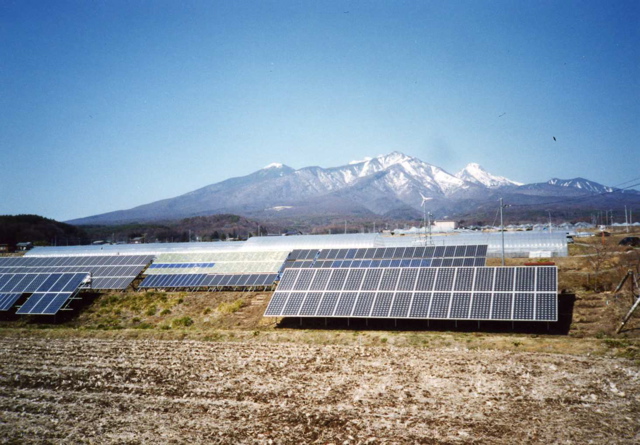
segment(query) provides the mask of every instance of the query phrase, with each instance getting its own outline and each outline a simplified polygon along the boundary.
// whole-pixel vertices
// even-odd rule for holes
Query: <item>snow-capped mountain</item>
[[[455,174],[456,177],[462,180],[484,186],[491,189],[508,186],[519,186],[524,184],[511,180],[501,176],[494,175],[488,172],[476,163],[469,163],[464,169]]]
[[[509,179],[491,174],[476,164],[470,164],[454,176],[443,169],[399,152],[392,153],[349,163],[340,167],[324,168],[315,166],[295,169],[279,163],[273,163],[249,175],[225,180],[176,197],[155,202],[130,209],[69,221],[75,224],[112,224],[136,221],[155,221],[224,213],[231,213],[254,217],[307,217],[315,215],[381,215],[408,218],[422,215],[422,196],[430,197],[429,211],[445,214],[454,214],[477,207],[480,202],[492,207],[500,194],[508,194],[512,203],[524,198],[529,203],[540,200],[546,196],[560,196],[599,192],[603,186],[581,179],[564,181],[554,180],[542,184],[524,185]]]
[[[561,187],[570,187],[575,188],[589,192],[594,193],[609,193],[614,191],[614,188],[610,187],[582,178],[577,178],[565,180],[563,179],[553,178],[547,182],[548,184]]]

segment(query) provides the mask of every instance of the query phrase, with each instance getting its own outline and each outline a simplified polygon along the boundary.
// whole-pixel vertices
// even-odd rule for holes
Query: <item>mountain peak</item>
[[[489,188],[496,188],[506,186],[521,185],[523,184],[504,177],[493,175],[489,173],[481,166],[477,163],[469,163],[466,167],[455,175],[458,178],[473,183],[482,185]]]
[[[279,169],[284,167],[284,165],[283,164],[274,162],[262,168],[262,170],[275,169]]]
[[[398,151],[394,151],[385,155],[379,155],[375,158],[384,164],[391,165],[414,159],[412,157]]]

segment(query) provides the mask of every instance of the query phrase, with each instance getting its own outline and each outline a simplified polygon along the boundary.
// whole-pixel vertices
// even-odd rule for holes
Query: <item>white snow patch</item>
[[[365,157],[364,159],[360,160],[354,160],[349,162],[349,165],[359,164],[362,163],[367,162],[373,159],[372,157]]]
[[[282,168],[283,166],[283,164],[279,163],[271,163],[263,168],[263,170],[275,168]]]

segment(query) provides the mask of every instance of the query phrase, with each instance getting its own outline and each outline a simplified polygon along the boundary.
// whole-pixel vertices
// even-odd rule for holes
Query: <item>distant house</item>
[[[444,221],[439,221],[435,220],[433,226],[436,230],[445,231],[453,230],[457,229],[457,223],[454,221],[442,220]]]
[[[9,252],[9,248],[7,244],[0,244],[0,254],[3,253],[7,253]]]
[[[21,243],[17,243],[16,247],[18,251],[27,251],[33,248],[33,244],[30,242],[19,242]]]
[[[136,238],[132,238],[130,242],[132,244],[143,244],[144,242],[144,237],[134,237]]]

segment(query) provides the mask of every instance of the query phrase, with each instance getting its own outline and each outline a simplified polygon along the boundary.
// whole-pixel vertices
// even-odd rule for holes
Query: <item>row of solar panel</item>
[[[468,320],[550,321],[557,321],[557,295],[553,293],[476,293],[454,292],[275,292],[264,316],[285,317],[289,316],[304,317],[396,318]]]
[[[288,269],[284,273],[276,291],[420,291],[465,291],[488,292],[557,292],[557,270],[555,266],[534,267],[523,267],[426,268],[351,269]]]
[[[0,274],[23,273],[89,273],[95,277],[134,277],[138,275],[144,267],[143,265],[125,266],[86,266],[71,266],[61,267],[51,266],[27,268],[23,267],[17,268],[12,267],[8,268],[4,268],[0,267]]]
[[[73,256],[51,257],[14,257],[0,258],[0,267],[48,267],[71,266],[121,266],[146,265],[152,261],[153,256],[145,255],[106,255],[104,256]]]
[[[89,279],[89,275],[85,273],[80,273],[70,274],[50,274],[46,275],[36,274],[14,274],[8,280],[4,281],[5,276],[0,276],[0,282],[4,282],[2,289],[11,288],[9,292],[4,291],[0,292],[0,311],[8,311],[19,299],[24,294],[33,294],[21,305],[16,314],[56,314],[78,290],[80,286]]]
[[[152,267],[148,268],[145,273],[148,275],[157,274],[200,274],[204,273],[211,274],[244,274],[267,273],[278,273],[283,265],[282,261],[274,262],[239,262],[235,263],[231,262],[217,262],[214,267],[201,268],[201,267],[170,268]]]
[[[71,273],[61,274],[57,273],[53,274],[32,274],[4,274],[0,275],[0,293],[24,293],[47,292],[67,292],[75,290],[77,277],[88,277],[88,274],[84,273],[75,274]]]
[[[173,274],[169,275],[150,275],[143,280],[139,287],[142,288],[186,288],[203,287],[207,288],[212,287],[242,287],[271,286],[277,278],[277,274],[239,274],[235,275],[203,274],[194,274],[178,275]]]
[[[149,269],[168,269],[179,268],[177,269],[184,268],[209,268],[214,267],[216,263],[211,262],[205,263],[159,263],[153,262],[149,267]]]
[[[447,258],[482,257],[486,257],[488,245],[463,245],[453,246],[396,247],[380,248],[327,249],[321,250],[318,255],[318,250],[293,250],[287,259],[291,260],[311,260],[317,258],[318,260],[381,259]]]
[[[478,267],[485,266],[486,262],[486,258],[481,258],[446,258],[424,259],[405,259],[383,260],[339,260],[313,261],[307,260],[301,261],[297,261],[286,264],[286,268],[298,269],[311,268],[378,268],[401,267]]]

